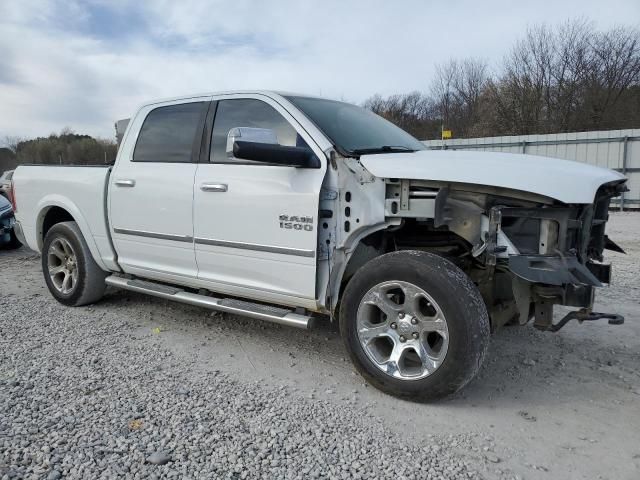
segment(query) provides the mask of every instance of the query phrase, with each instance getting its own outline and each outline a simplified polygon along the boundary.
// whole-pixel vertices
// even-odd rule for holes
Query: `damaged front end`
[[[594,289],[611,282],[611,266],[602,262],[604,249],[622,252],[621,248],[605,235],[610,200],[626,190],[623,180],[602,185],[597,192],[593,204],[572,205],[524,200],[518,200],[495,193],[478,194],[442,188],[438,191],[435,203],[434,227],[444,227],[465,239],[472,247],[473,267],[469,272],[481,291],[490,312],[494,329],[508,323],[525,323],[533,318],[535,327],[541,330],[556,332],[572,319],[581,321],[608,319],[610,324],[620,324],[625,320],[619,315],[593,312]],[[579,308],[553,324],[553,305],[564,305]]]

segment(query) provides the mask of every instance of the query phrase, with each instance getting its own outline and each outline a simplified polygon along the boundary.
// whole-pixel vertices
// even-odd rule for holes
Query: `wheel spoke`
[[[401,376],[400,365],[401,359],[405,352],[407,347],[402,345],[398,342],[395,342],[392,350],[387,360],[384,361],[381,365],[387,374],[394,376]]]
[[[438,358],[435,358],[431,355],[423,342],[419,341],[415,347],[415,351],[420,359],[422,364],[423,370],[426,370],[429,374],[436,370],[440,363]]]
[[[73,255],[73,252],[68,242],[61,240],[60,243],[66,255],[69,256]]]
[[[448,331],[446,322],[442,318],[438,318],[434,320],[421,320],[420,325],[422,331],[428,333],[435,332],[441,336],[446,340],[448,340]]]
[[[61,286],[62,292],[65,293],[69,291],[71,287],[71,283],[72,277],[71,279],[71,274],[66,271],[65,270],[65,275]]]
[[[62,262],[64,261],[66,256],[60,245],[56,243],[57,244],[52,244],[49,250],[49,253],[53,255],[59,260]]]
[[[410,284],[406,284],[408,285],[403,285],[403,291],[405,295],[405,311],[414,315],[419,314],[419,308],[418,303],[420,299],[425,296],[422,290]]]
[[[389,336],[388,328],[389,329],[387,322],[378,325],[368,326],[362,326],[358,331],[359,337],[364,344],[368,343],[372,340],[379,337],[384,336]]]
[[[376,290],[369,293],[365,299],[364,303],[378,307],[387,317],[391,318],[396,316],[402,309],[402,305],[396,304],[389,299],[384,291]]]
[[[49,274],[52,276],[54,276],[65,270],[65,269],[64,265],[60,265],[52,267],[50,265],[49,270]]]

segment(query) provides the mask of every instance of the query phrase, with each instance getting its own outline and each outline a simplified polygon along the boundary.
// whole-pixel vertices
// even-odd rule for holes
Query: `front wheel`
[[[107,274],[97,265],[76,222],[62,222],[53,226],[47,233],[44,240],[42,252],[42,268],[46,284],[54,298],[63,304],[70,306],[79,306],[92,303],[100,299],[103,295],[106,287],[105,280]]]
[[[374,386],[392,395],[421,400],[432,400],[454,393],[468,383],[478,371],[488,346],[490,330],[487,311],[479,291],[467,275],[446,259],[429,253],[416,251],[402,251],[383,255],[371,261],[358,270],[345,289],[340,308],[340,330],[347,349],[357,369]]]

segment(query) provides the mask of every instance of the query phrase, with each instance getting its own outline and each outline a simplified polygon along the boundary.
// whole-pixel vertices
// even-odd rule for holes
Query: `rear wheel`
[[[480,293],[466,274],[446,259],[426,252],[402,251],[381,256],[364,265],[349,282],[342,298],[340,325],[342,337],[356,367],[365,378],[376,387],[393,395],[423,400],[436,399],[455,392],[469,382],[479,369],[487,349],[489,337],[489,318]]]
[[[105,280],[107,274],[96,264],[78,226],[75,222],[64,222],[54,225],[47,233],[43,244],[42,257],[42,265],[45,281],[51,293],[59,302],[69,306],[80,306],[95,302],[103,296],[106,287]]]

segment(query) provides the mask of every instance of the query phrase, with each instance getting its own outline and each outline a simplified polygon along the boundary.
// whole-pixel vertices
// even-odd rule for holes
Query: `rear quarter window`
[[[194,102],[155,108],[147,115],[140,131],[134,152],[133,161],[138,162],[144,162],[185,163],[195,161],[193,154],[199,144],[206,110],[206,102]]]

